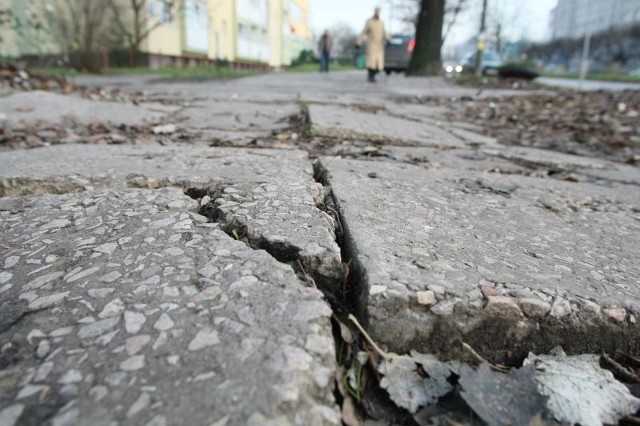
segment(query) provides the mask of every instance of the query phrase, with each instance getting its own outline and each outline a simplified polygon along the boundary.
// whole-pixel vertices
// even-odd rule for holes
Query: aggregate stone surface
[[[290,127],[289,117],[300,113],[300,108],[294,103],[267,103],[220,101],[209,100],[195,102],[181,113],[187,119],[181,122],[182,126],[203,133],[208,137],[238,144],[247,144],[258,138],[270,136],[273,132]]]
[[[367,322],[373,337],[394,351],[405,352],[410,349],[447,352],[459,340],[472,341],[483,354],[494,356],[498,350],[521,355],[532,349],[545,350],[561,343],[568,350],[629,349],[629,333],[637,333],[636,319],[640,310],[640,257],[638,249],[640,238],[640,188],[633,186],[608,187],[514,175],[495,175],[464,169],[428,169],[418,166],[380,161],[346,160],[332,157],[321,160],[347,228],[347,233],[361,270],[360,285],[364,291],[359,302],[359,316]],[[599,332],[605,329],[622,337],[600,340]],[[543,340],[537,333],[541,329],[548,332]]]
[[[110,146],[58,145],[29,151],[21,150],[1,153],[0,162],[0,195],[18,195],[26,193],[68,192],[72,190],[80,190],[93,186],[134,186],[151,188],[170,185],[204,187],[215,184],[237,182],[263,182],[313,183],[313,171],[304,151],[254,150],[192,146],[173,146],[169,147],[147,146]]]
[[[370,112],[364,112],[342,107],[319,105],[309,105],[309,111],[313,131],[323,136],[346,137],[366,137],[372,140],[385,141],[391,143],[410,145],[441,147],[464,147],[465,143],[448,132],[435,125],[391,116],[384,111]]]
[[[305,286],[291,269],[262,250],[253,250],[220,230],[218,225],[197,214],[198,203],[176,188],[148,189],[122,188],[58,195],[1,198],[0,213],[0,396],[0,418],[4,424],[125,424],[148,425],[199,424],[302,425],[339,423],[339,416],[333,397],[334,348],[329,318],[332,312],[317,289]]]
[[[324,189],[320,184],[312,185],[290,184],[233,185],[226,187],[220,195],[205,206],[205,210],[217,217],[221,224],[227,228],[243,234],[252,246],[264,248],[285,263],[299,260],[304,272],[312,278],[318,286],[332,293],[337,293],[342,281],[343,269],[340,250],[336,240],[334,219],[316,206],[324,201]],[[315,193],[309,192],[310,188],[314,189]]]
[[[38,91],[31,92],[19,92],[6,96],[0,97],[0,112],[6,115],[6,121],[12,124],[21,123],[32,124],[38,122],[59,122],[68,116],[84,124],[90,124],[97,121],[115,124],[137,125],[160,122],[169,112],[166,106],[154,103],[137,105],[126,103],[95,101],[67,95]]]
[[[558,171],[575,172],[593,180],[601,180],[636,185],[640,185],[640,174],[637,167],[600,159],[573,155],[533,148],[496,145],[491,147],[487,147],[482,151],[489,155],[506,159],[514,163],[534,168],[544,168]]]

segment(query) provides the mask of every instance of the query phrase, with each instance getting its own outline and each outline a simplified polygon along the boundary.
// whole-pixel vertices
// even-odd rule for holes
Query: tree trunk
[[[445,0],[420,0],[420,10],[416,26],[416,44],[407,71],[407,75],[420,76],[432,76],[441,74],[441,51],[445,4]]]

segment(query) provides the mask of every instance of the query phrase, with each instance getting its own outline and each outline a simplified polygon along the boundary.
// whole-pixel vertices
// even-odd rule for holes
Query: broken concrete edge
[[[0,197],[30,196],[51,194],[56,195],[102,189],[113,188],[115,177],[107,176],[93,176],[89,177],[76,175],[63,175],[50,177],[16,176],[4,178],[0,178]],[[149,189],[157,189],[169,187],[177,187],[189,192],[195,185],[192,179],[180,178],[154,178],[139,174],[129,174],[121,185],[128,188]],[[208,185],[215,189],[221,182],[213,182],[209,183],[203,182],[202,186],[206,187]]]
[[[327,380],[320,385],[317,381],[300,382],[300,390],[304,390],[307,395],[305,398],[304,403],[312,407],[310,413],[294,412],[290,415],[285,414],[292,411],[289,405],[294,402],[283,399],[282,406],[278,405],[274,410],[281,410],[283,415],[274,420],[275,424],[310,424],[337,424],[339,420],[336,415],[338,411],[333,397],[335,368],[329,367],[331,371],[327,371]],[[196,229],[200,229],[205,234],[209,235],[213,233],[222,234],[216,224],[206,223],[206,218],[192,215],[199,206],[191,200],[192,196],[188,194],[179,195],[185,192],[177,188],[171,188],[171,193],[175,194],[176,201],[166,205],[169,209],[186,210],[190,217],[187,221]],[[278,264],[276,269],[280,268],[285,275],[294,278],[292,281],[295,287],[299,287],[300,292],[311,296],[315,299],[314,303],[321,306],[323,314],[317,318],[311,316],[310,319],[317,321],[318,325],[323,327],[330,332],[331,328],[330,322],[331,318],[331,312],[326,302],[321,302],[322,294],[317,290],[306,288],[304,283],[296,282],[294,273],[285,265]],[[57,296],[46,296],[29,301],[27,306],[22,297],[18,300],[23,303],[22,312],[18,312],[19,316],[46,308],[45,303],[59,303],[63,300]],[[62,203],[68,203],[72,200],[83,205],[85,201],[85,195],[78,196],[70,193],[69,196],[55,197],[49,197],[49,199],[58,199]],[[119,200],[126,204],[128,202],[126,198],[121,196],[122,192],[130,192],[127,188],[119,191],[94,191],[94,193],[108,193],[113,194],[114,199]],[[325,354],[324,362],[332,366],[335,361],[335,348],[331,347]],[[271,257],[264,251],[256,252],[248,254],[252,256],[260,256],[264,258]],[[301,305],[299,308],[302,313],[300,320],[305,321],[308,309]],[[243,246],[238,242],[229,240],[227,246]],[[198,274],[208,279],[209,275],[203,270],[198,270]],[[291,388],[287,388],[281,393],[285,397],[290,395]],[[282,349],[286,356],[286,350],[296,350],[293,346],[286,346]],[[22,198],[7,198],[8,202],[19,202]],[[255,424],[265,424],[265,418]],[[4,304],[0,307],[0,311],[8,306]],[[299,352],[294,352],[293,357],[298,356]],[[270,291],[279,292],[276,287]],[[65,299],[69,292],[57,294],[64,294]],[[110,246],[117,247],[114,243],[109,243]],[[292,382],[292,388],[298,383]],[[323,419],[321,423],[316,423],[319,419]],[[62,273],[57,273],[56,276],[60,277]],[[325,359],[328,353],[329,360]],[[297,378],[291,377],[292,381]],[[194,351],[190,346],[189,350]],[[185,219],[187,214],[183,214]]]
[[[368,134],[359,132],[334,130],[327,132],[311,125],[309,132],[309,136],[339,141],[366,141],[369,145],[382,146],[401,146],[414,147],[437,148],[441,147],[437,144],[425,143],[420,143],[412,141],[408,141],[400,138],[392,138],[381,136],[377,134]]]
[[[533,170],[538,170],[541,168],[547,169],[551,177],[559,178],[564,180],[568,180],[566,174],[563,178],[562,174],[575,173],[584,176],[587,182],[594,183],[636,185],[640,184],[637,179],[609,176],[605,176],[602,172],[607,171],[607,166],[612,167],[616,167],[617,165],[602,162],[599,167],[546,162],[526,159],[527,158],[517,157],[501,151],[492,149],[488,149],[483,152],[490,156],[503,159],[509,161],[513,164]]]
[[[235,239],[243,241],[252,248],[265,250],[281,263],[289,264],[297,273],[300,279],[312,286],[316,286],[328,296],[333,297],[342,279],[342,266],[339,248],[336,241],[334,220],[323,212],[321,207],[324,197],[324,189],[319,183],[311,182],[302,185],[297,185],[287,188],[272,184],[245,184],[219,185],[216,190],[200,198],[200,214],[219,224],[222,230]],[[315,220],[316,225],[311,227],[322,235],[314,235],[308,241],[296,238],[295,233],[285,232],[273,235],[265,232],[258,224],[275,219],[262,211],[263,206],[252,197],[265,191],[297,191],[302,199],[302,205],[307,209],[297,217],[295,212],[289,210],[295,206],[285,206],[288,211],[279,211],[283,215],[293,215],[297,218],[307,215],[309,220]],[[252,213],[257,216],[252,218]]]
[[[640,327],[637,322],[640,309],[634,306],[600,305],[593,301],[581,298],[566,298],[558,296],[548,301],[533,297],[520,297],[507,291],[502,293],[478,284],[478,290],[461,297],[449,294],[444,286],[430,285],[426,291],[418,291],[408,298],[388,295],[369,284],[366,269],[360,259],[362,255],[349,230],[349,223],[340,215],[344,238],[342,245],[344,261],[349,265],[349,275],[345,280],[344,296],[346,305],[377,342],[393,342],[386,345],[387,350],[402,354],[415,350],[436,355],[445,360],[455,359],[468,360],[470,353],[461,343],[467,344],[489,361],[513,366],[520,365],[530,352],[545,353],[560,345],[568,354],[634,352],[640,349]],[[323,165],[332,158],[322,157],[313,164],[317,175],[331,189],[331,173]],[[408,339],[399,336],[389,336],[389,329],[411,330],[412,338]],[[370,303],[371,298],[386,298],[386,310],[377,312],[375,304]],[[397,313],[392,319],[387,314],[390,298],[395,298],[396,305],[393,311]],[[338,212],[342,211],[339,199],[332,192],[332,198]]]

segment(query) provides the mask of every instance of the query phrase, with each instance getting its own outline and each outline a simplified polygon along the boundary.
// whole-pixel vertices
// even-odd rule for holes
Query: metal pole
[[[476,62],[475,66],[476,66],[475,72],[476,76],[482,76],[483,66],[483,54],[485,47],[485,40],[486,20],[487,6],[488,0],[483,0],[483,5],[482,9],[481,18],[480,30],[478,36],[477,45]]]
[[[591,42],[592,35],[591,20],[591,10],[592,2],[589,0],[587,19],[581,59],[581,66],[579,78],[579,85],[580,89],[584,88],[586,77],[588,73],[589,65],[589,61]]]

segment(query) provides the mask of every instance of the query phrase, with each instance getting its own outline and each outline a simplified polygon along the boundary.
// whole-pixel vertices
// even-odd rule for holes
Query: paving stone
[[[290,127],[289,117],[300,114],[300,107],[294,103],[277,103],[272,100],[268,103],[206,100],[193,103],[181,113],[186,119],[179,124],[185,128],[202,133],[208,138],[216,139],[222,142],[230,142],[236,145],[246,145],[257,139],[270,137],[274,132],[281,131]]]
[[[19,92],[6,96],[0,97],[0,112],[6,114],[7,122],[13,124],[21,122],[25,123],[46,122],[60,122],[66,117],[71,117],[84,124],[90,124],[97,121],[107,122],[115,124],[142,125],[148,122],[159,122],[166,116],[166,112],[161,112],[152,104],[142,104],[138,106],[133,104],[102,101],[94,101],[72,96],[40,91]]]
[[[444,168],[434,169],[390,162],[346,160],[332,157],[321,159],[347,227],[352,249],[361,268],[360,287],[369,296],[360,298],[360,318],[367,323],[374,338],[396,352],[414,349],[425,352],[440,351],[446,355],[457,339],[464,339],[486,355],[495,356],[508,348],[514,353],[524,353],[534,345],[540,350],[546,346],[562,344],[568,351],[597,350],[598,327],[609,322],[607,317],[590,309],[582,309],[581,299],[605,308],[624,308],[636,316],[640,306],[640,293],[634,283],[640,278],[637,244],[640,234],[637,211],[640,204],[640,188],[626,185],[612,187],[514,175],[490,175],[474,171]],[[520,322],[500,320],[499,309],[483,309],[477,298],[487,284],[503,290],[493,295],[509,297],[509,305],[518,310],[517,300],[521,294],[531,294],[540,306],[524,308],[530,315]],[[613,336],[611,345],[627,345],[639,334],[636,326],[613,328],[605,327]],[[416,293],[433,290],[439,302],[427,309],[419,303]],[[560,330],[574,338],[550,343],[542,335]],[[539,314],[550,303],[550,321],[539,323]],[[583,326],[575,328],[576,317]]]
[[[97,187],[128,187],[156,188],[164,186],[204,187],[224,183],[234,182],[305,183],[312,182],[313,170],[305,152],[300,151],[252,150],[195,146],[188,147],[118,146],[59,145],[40,149],[3,152],[0,161],[0,196],[45,193],[59,193],[74,192]],[[42,226],[56,228],[68,226],[68,219],[51,220]]]
[[[279,262],[265,251],[252,249],[221,231],[217,225],[186,220],[185,225],[176,230],[175,225],[188,216],[182,205],[198,206],[178,188],[148,189],[126,188],[37,197],[37,203],[19,213],[0,208],[0,245],[15,248],[10,254],[19,260],[7,262],[9,255],[0,257],[0,265],[10,265],[14,286],[0,294],[3,300],[25,300],[31,312],[0,334],[2,342],[11,340],[20,354],[10,366],[21,384],[5,388],[0,398],[0,417],[5,425],[48,416],[55,423],[108,424],[112,422],[143,425],[151,423],[182,424],[187,417],[190,424],[205,425],[228,416],[228,424],[246,424],[256,417],[281,424],[338,424],[339,412],[333,397],[333,380],[318,381],[318,377],[331,376],[335,370],[335,354],[330,321],[331,311],[318,290],[305,286],[290,267]],[[43,265],[26,262],[44,259],[53,254],[58,255],[48,268],[32,275]],[[120,275],[108,289],[100,279],[116,268]],[[49,303],[60,295],[64,294],[64,303]],[[3,198],[12,203],[28,198]],[[208,276],[197,273],[208,265]],[[161,228],[152,225],[169,218]],[[42,226],[57,220],[61,226]],[[167,248],[179,248],[181,252],[167,252]],[[111,241],[127,241],[113,247]]]
[[[313,130],[321,135],[350,138],[365,138],[369,140],[385,141],[389,144],[399,144],[438,147],[465,147],[465,143],[444,130],[432,124],[423,123],[400,118],[393,117],[382,111],[375,113],[358,111],[353,109],[321,105],[309,105],[309,111]]]
[[[493,146],[482,151],[489,155],[506,159],[514,163],[533,168],[541,168],[554,171],[575,172],[578,176],[582,176],[581,180],[592,181],[616,182],[625,184],[640,185],[640,174],[637,167],[599,159],[561,153],[539,149],[522,147]]]

